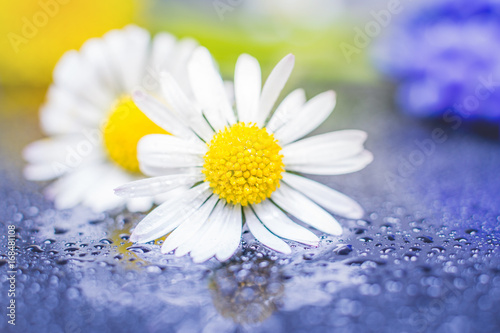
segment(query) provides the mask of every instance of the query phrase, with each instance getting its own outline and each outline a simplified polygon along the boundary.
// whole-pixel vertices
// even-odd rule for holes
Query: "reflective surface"
[[[500,332],[500,319],[496,313],[500,305],[500,203],[499,142],[439,123],[424,123],[402,116],[392,109],[389,87],[333,86],[339,97],[338,108],[318,132],[335,129],[358,128],[369,132],[367,147],[375,154],[375,161],[363,171],[351,175],[315,178],[355,198],[367,211],[365,218],[357,221],[340,219],[345,228],[342,237],[322,236],[319,248],[309,248],[294,243],[291,256],[279,255],[262,247],[248,232],[243,235],[243,248],[229,261],[222,264],[214,260],[196,266],[189,259],[160,254],[157,244],[134,245],[128,241],[130,230],[143,215],[126,213],[94,214],[82,207],[58,212],[42,195],[44,185],[22,180],[20,151],[25,144],[40,137],[32,106],[20,107],[20,102],[3,104],[0,122],[1,149],[0,230],[1,253],[0,264],[1,297],[0,308],[7,307],[7,225],[17,226],[16,327],[9,325],[5,309],[0,317],[0,331],[17,332],[252,332]],[[310,88],[310,92],[323,91],[323,86]]]

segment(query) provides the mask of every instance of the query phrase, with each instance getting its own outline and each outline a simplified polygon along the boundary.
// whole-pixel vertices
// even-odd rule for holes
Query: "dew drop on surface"
[[[425,243],[433,243],[433,238],[429,236],[421,236],[417,237],[417,240],[421,241]]]
[[[27,250],[31,252],[39,253],[43,253],[44,251],[40,246],[36,245],[31,245],[27,247],[26,246],[26,250]]]
[[[397,250],[393,247],[387,247],[379,251],[382,252],[380,253],[387,254],[395,251]]]
[[[135,245],[127,248],[127,250],[132,252],[139,253],[146,253],[151,251],[150,249],[144,246],[136,245]]]
[[[466,229],[465,232],[470,235],[474,235],[478,233],[478,230],[476,229],[470,228],[472,229]]]
[[[352,245],[338,245],[333,251],[335,254],[340,255],[347,255],[353,251],[352,249]]]
[[[54,234],[59,235],[66,234],[68,231],[68,229],[56,227],[54,229]]]

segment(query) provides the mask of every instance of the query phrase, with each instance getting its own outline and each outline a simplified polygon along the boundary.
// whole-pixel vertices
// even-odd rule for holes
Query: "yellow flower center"
[[[220,198],[225,199],[228,203],[245,205],[258,203],[270,197],[279,185],[284,167],[280,153],[281,148],[273,135],[268,133],[265,128],[260,128],[253,124],[246,124],[240,122],[216,134],[210,143],[208,151],[203,158],[205,162],[202,171],[205,176],[205,181],[209,182],[212,189]]]
[[[110,159],[124,169],[130,172],[136,173],[140,173],[139,164],[137,157],[137,145],[139,140],[144,136],[150,134],[170,134],[151,121],[135,104],[130,96],[124,96],[116,102],[103,129],[103,142]]]

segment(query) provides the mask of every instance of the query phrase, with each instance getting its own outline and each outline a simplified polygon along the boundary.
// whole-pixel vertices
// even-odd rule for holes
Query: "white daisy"
[[[358,171],[372,161],[372,154],[362,147],[367,133],[357,130],[344,130],[301,139],[320,125],[332,113],[336,100],[334,91],[323,92],[306,102],[303,90],[299,89],[292,92],[284,99],[271,116],[271,111],[294,66],[294,55],[288,55],[278,63],[261,89],[261,71],[257,60],[246,54],[240,56],[236,64],[234,87],[236,112],[227,96],[222,81],[206,48],[198,47],[188,65],[189,79],[197,102],[191,104],[169,73],[163,74],[161,81],[163,96],[169,107],[142,91],[134,93],[134,101],[143,112],[158,125],[174,135],[148,135],[141,139],[138,146],[138,158],[141,169],[145,174],[158,177],[135,181],[117,188],[116,193],[125,198],[131,198],[166,193],[166,201],[142,220],[134,230],[130,239],[135,242],[148,242],[170,233],[161,247],[163,254],[174,250],[177,257],[190,253],[195,262],[202,262],[214,256],[221,261],[229,259],[239,246],[243,222],[261,243],[279,252],[290,253],[292,249],[280,238],[284,238],[316,247],[320,241],[314,233],[291,220],[287,213],[323,232],[335,235],[342,234],[342,227],[328,211],[353,219],[362,218],[363,211],[359,204],[348,197],[326,186],[295,174],[299,172],[311,174],[338,175]]]
[[[136,26],[128,26],[121,30],[112,30],[102,37],[88,40],[79,51],[70,51],[64,54],[54,70],[53,83],[49,89],[46,102],[40,111],[41,128],[50,137],[35,142],[26,147],[23,153],[28,164],[24,171],[25,177],[30,180],[44,181],[59,178],[47,188],[46,193],[55,203],[57,209],[69,208],[81,203],[98,212],[126,205],[130,211],[142,211],[150,209],[153,203],[151,198],[125,199],[114,196],[113,189],[120,184],[142,178],[138,165],[136,149],[138,140],[146,134],[168,133],[147,118],[135,105],[130,96],[132,92],[140,87],[154,94],[158,94],[160,87],[155,73],[166,71],[177,79],[186,95],[192,95],[187,81],[182,79],[187,77],[186,62],[198,44],[189,38],[179,41],[167,33],[160,33],[152,39],[147,31]]]

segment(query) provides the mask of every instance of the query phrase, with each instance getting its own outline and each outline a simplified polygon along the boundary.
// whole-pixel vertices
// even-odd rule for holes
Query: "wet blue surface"
[[[339,104],[334,114],[318,131],[349,128],[363,129],[369,133],[368,147],[375,155],[374,163],[361,172],[344,176],[315,178],[353,197],[363,205],[367,212],[364,219],[356,221],[340,219],[345,228],[342,237],[323,236],[319,248],[310,248],[295,244],[292,255],[284,256],[265,249],[246,232],[243,247],[231,261],[222,264],[212,260],[200,265],[191,264],[190,259],[160,254],[158,244],[134,245],[127,241],[131,229],[143,215],[126,213],[95,214],[82,207],[58,212],[41,194],[45,184],[28,183],[21,178],[19,152],[23,145],[41,136],[36,130],[34,114],[20,113],[1,116],[0,233],[1,251],[0,266],[1,298],[0,330],[10,332],[234,332],[496,332],[500,332],[500,319],[497,314],[500,303],[500,172],[500,143],[442,123],[425,123],[403,116],[392,110],[389,87],[338,87]],[[16,327],[7,324],[8,285],[6,257],[7,227],[10,223],[17,227]],[[444,130],[438,141],[432,139],[437,128]]]

